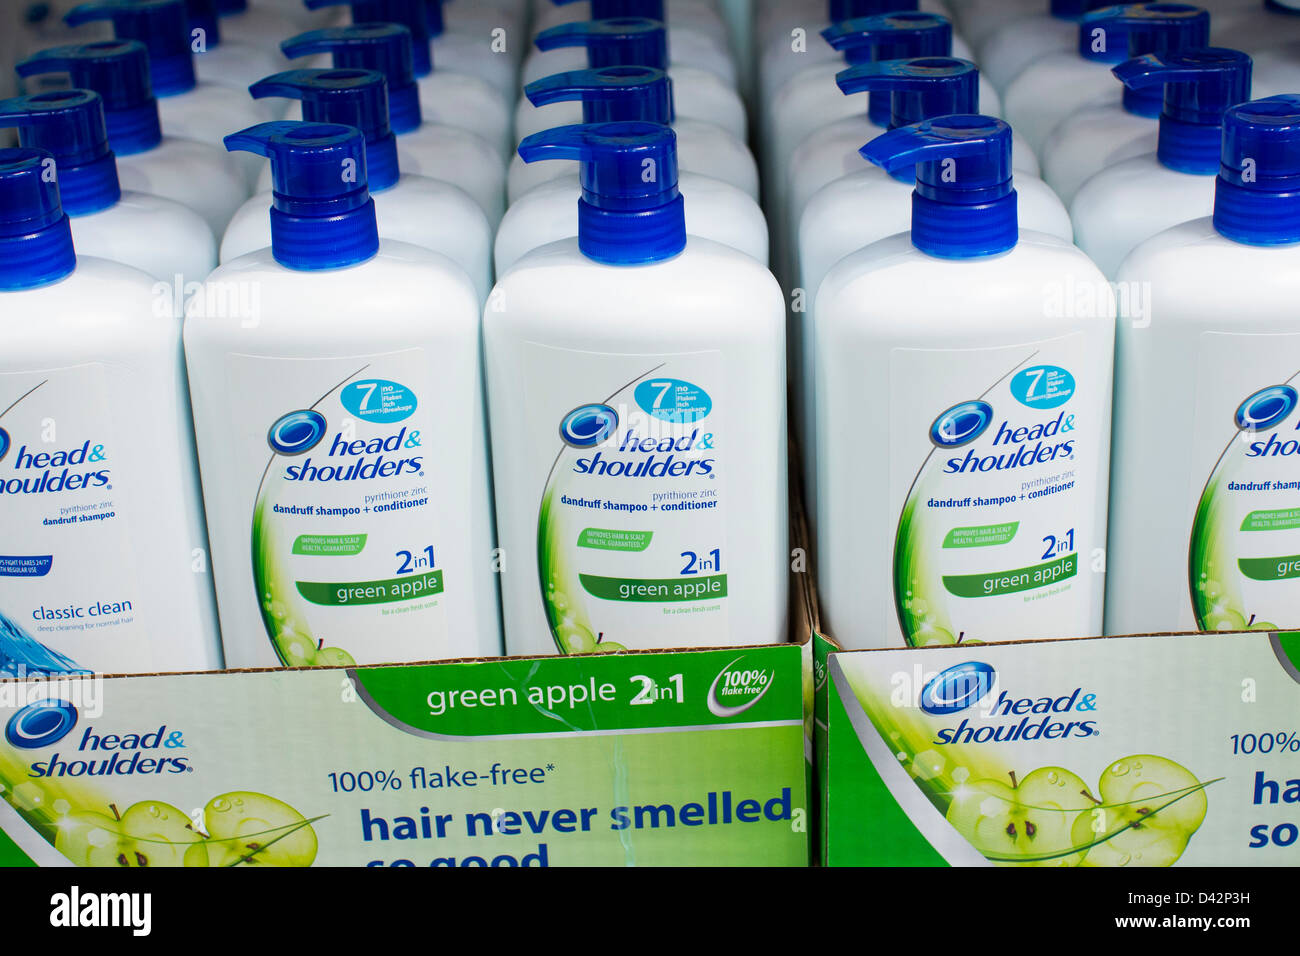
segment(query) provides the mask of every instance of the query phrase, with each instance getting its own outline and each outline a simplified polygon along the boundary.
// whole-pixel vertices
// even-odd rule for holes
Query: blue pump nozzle
[[[303,0],[310,11],[332,6],[348,6],[351,10],[353,23],[394,23],[405,27],[410,31],[412,39],[411,62],[413,72],[416,77],[424,77],[433,71],[433,63],[427,13],[423,0]]]
[[[378,251],[379,243],[374,203],[368,191],[365,141],[359,129],[335,124],[282,121],[263,123],[224,137],[228,151],[243,150],[267,157],[272,162],[273,202],[270,214],[273,257],[281,264],[295,270],[316,271],[349,266],[371,259]]]
[[[644,18],[666,22],[666,5],[664,0],[591,0],[591,20],[600,20],[619,17],[631,17]],[[555,6],[564,6],[577,0],[550,0]]]
[[[1178,171],[1210,176],[1218,172],[1223,118],[1228,108],[1249,99],[1252,64],[1250,57],[1240,51],[1212,47],[1198,50],[1148,55],[1130,59],[1111,70],[1126,86],[1139,89],[1163,86],[1163,106],[1160,114],[1157,155],[1162,164]]]
[[[61,90],[0,100],[0,127],[18,127],[20,144],[24,147],[47,150],[55,159],[61,184],[61,198],[66,212],[73,216],[86,215],[114,205],[121,197],[115,158],[109,146],[101,100],[96,93],[86,90]]]
[[[202,31],[205,48],[209,50],[217,48],[221,42],[221,37],[219,23],[219,14],[215,0],[184,0],[187,15],[191,31]]]
[[[143,43],[148,52],[154,95],[165,97],[181,94],[193,89],[197,83],[193,62],[189,24],[183,0],[103,0],[78,6],[67,13],[64,19],[71,26],[97,21],[111,21],[116,39],[133,39]]]
[[[60,280],[75,270],[76,261],[69,220],[62,208],[55,159],[47,152],[37,148],[0,149],[0,291],[15,291],[36,288]]]
[[[302,102],[302,117],[306,122],[350,126],[361,130],[366,143],[368,189],[373,193],[387,189],[398,181],[400,174],[396,139],[390,127],[386,83],[382,74],[374,70],[344,69],[308,69],[287,71],[262,79],[248,88],[253,98],[282,97],[297,99]]]
[[[903,11],[883,15],[864,17],[835,24],[822,32],[822,36],[833,48],[842,53],[849,64],[854,65],[876,61],[933,56],[948,57],[952,50],[952,25],[946,18],[937,14]],[[877,92],[868,98],[868,117],[875,124],[883,127],[889,124],[891,109],[889,95]]]
[[[673,258],[686,247],[684,204],[679,190],[676,135],[671,128],[656,123],[628,122],[559,127],[526,137],[517,150],[526,163],[551,159],[578,160],[583,194],[579,202],[579,250],[590,259],[610,265],[643,264]]]
[[[422,122],[419,94],[411,63],[411,33],[405,26],[386,23],[368,23],[309,31],[284,41],[281,45],[282,54],[291,59],[323,53],[331,53],[333,65],[336,69],[374,70],[386,78],[389,109],[389,122],[394,132],[400,135],[418,128]]]
[[[854,66],[838,73],[835,81],[846,95],[864,92],[888,94],[890,98],[889,128],[893,129],[940,116],[977,113],[979,106],[979,73],[975,65],[967,60],[950,57],[917,57],[919,58],[883,60]]]
[[[631,17],[561,24],[541,32],[534,39],[535,46],[542,51],[568,47],[585,47],[588,55],[588,66],[592,68],[629,65],[646,66],[667,70],[669,61],[666,29],[662,21]]]
[[[86,44],[54,47],[37,53],[19,62],[15,69],[20,78],[51,73],[68,73],[73,88],[93,90],[101,96],[110,145],[116,155],[122,156],[145,152],[161,143],[162,135],[157,104],[152,92],[147,52],[143,44],[133,40],[112,40]]]
[[[894,12],[916,10],[918,5],[916,0],[829,0],[828,19],[831,23],[880,15]]]
[[[891,172],[915,165],[916,188],[913,194],[912,244],[919,250],[938,258],[972,258],[1006,252],[1018,242],[1017,196],[1012,184],[1012,130],[1004,121],[977,114],[961,114],[934,118],[886,132],[860,149],[863,157]]]
[[[1300,95],[1284,94],[1235,105],[1224,116],[1220,168],[1217,180],[1213,223],[1218,232],[1235,241],[1252,245],[1280,245],[1300,242]]]
[[[1079,54],[1086,59],[1113,64],[1150,53],[1163,53],[1202,48],[1209,45],[1210,15],[1204,8],[1184,3],[1153,2],[1104,7],[1086,16],[1080,24],[1078,44]],[[1162,102],[1160,90],[1125,88],[1123,95],[1123,106],[1128,112],[1150,118],[1158,117]]]
[[[634,66],[617,66],[598,69],[566,72],[541,79],[527,85],[524,91],[530,102],[539,107],[557,102],[578,101],[582,103],[584,123],[642,121],[671,124],[674,118],[671,81],[664,71],[650,67]]]

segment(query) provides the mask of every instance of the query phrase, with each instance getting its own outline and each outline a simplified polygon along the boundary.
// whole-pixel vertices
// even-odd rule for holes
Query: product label
[[[1189,613],[1184,612],[1182,626],[1200,630],[1274,629],[1295,624],[1300,604],[1300,387],[1300,335],[1252,335],[1208,333],[1201,337],[1196,383],[1191,532],[1188,553]]]
[[[835,654],[831,659],[831,704],[828,845],[833,864],[1136,867],[1171,866],[1294,866],[1300,862],[1300,643],[1296,635],[1260,634],[1097,639],[971,648],[964,652],[884,652]]]
[[[98,363],[33,373],[0,374],[0,522],[0,675],[73,672],[102,669],[107,661],[148,660],[148,592],[138,581],[130,539],[132,454],[118,442],[111,411],[133,407],[129,384],[119,381],[121,373]],[[128,394],[125,402],[114,399],[114,390]]]
[[[594,356],[582,352],[588,366],[619,371],[617,379],[592,384],[592,401],[565,411],[549,424],[546,455],[554,458],[538,514],[538,542],[542,599],[559,650],[568,653],[615,650],[661,640],[665,631],[699,635],[699,639],[683,638],[683,643],[704,643],[704,635],[724,632],[727,626],[728,570],[724,402],[718,353],[709,352],[667,356]],[[535,375],[561,374],[574,363],[574,352],[537,345],[533,349]]]
[[[893,353],[891,460],[891,499],[900,508],[894,555],[894,608],[887,612],[886,627],[914,646],[1094,633],[1098,623],[1098,587],[1087,567],[1097,518],[1095,477],[1105,441],[1104,411],[1099,405],[1098,374],[1087,365],[1082,332],[1048,341],[993,349],[947,351],[902,349]],[[945,384],[936,398],[935,381]]]
[[[262,475],[250,522],[255,591],[266,632],[281,662],[290,666],[376,662],[434,657],[446,634],[446,602],[462,584],[446,571],[439,521],[439,490],[431,485],[426,464],[439,453],[428,361],[420,349],[349,359],[289,360],[233,356],[229,370],[233,422],[265,422],[265,429],[240,436],[241,470]],[[300,407],[268,410],[256,384],[279,375],[304,383]]]

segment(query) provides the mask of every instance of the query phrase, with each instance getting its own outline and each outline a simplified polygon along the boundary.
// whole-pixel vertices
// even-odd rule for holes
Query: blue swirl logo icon
[[[925,684],[920,696],[919,704],[922,711],[933,716],[951,715],[971,707],[985,696],[993,687],[996,681],[996,672],[991,665],[981,662],[968,662],[945,669]]]
[[[10,435],[4,428],[0,428],[0,462],[4,459],[10,449],[12,443]]]
[[[275,422],[268,431],[267,440],[271,449],[279,455],[290,456],[302,455],[312,450],[323,438],[327,429],[326,418],[314,410],[301,410],[286,414]]]
[[[974,400],[955,405],[939,415],[931,426],[930,437],[932,444],[942,448],[956,448],[974,441],[984,433],[992,422],[993,410],[989,404],[981,400]]]
[[[5,737],[9,744],[22,749],[38,749],[52,745],[67,735],[77,722],[78,713],[74,705],[67,701],[58,699],[44,699],[30,704],[22,708],[11,717],[6,726]]]
[[[609,438],[618,427],[619,419],[617,412],[609,406],[601,404],[590,404],[577,408],[566,415],[560,424],[560,436],[566,444],[579,448],[589,448],[600,444]]]
[[[1298,397],[1297,390],[1288,385],[1279,385],[1262,389],[1248,397],[1238,408],[1235,414],[1235,419],[1238,429],[1256,431],[1270,428],[1280,423],[1296,408]]]

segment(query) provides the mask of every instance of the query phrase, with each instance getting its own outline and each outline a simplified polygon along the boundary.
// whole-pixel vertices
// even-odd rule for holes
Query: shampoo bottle
[[[490,656],[500,651],[482,391],[477,296],[464,270],[436,252],[380,238],[367,186],[365,142],[359,130],[333,124],[273,123],[231,135],[229,146],[266,153],[276,173],[271,247],[220,266],[188,307],[184,336],[227,662],[234,667],[337,665]]]
[[[758,165],[745,143],[723,127],[675,115],[673,86],[666,72],[650,67],[622,66],[560,74],[540,80],[525,88],[526,97],[536,106],[575,101],[581,103],[583,123],[647,121],[672,126],[677,133],[678,168],[730,183],[757,200],[759,189]],[[537,186],[572,170],[563,163],[528,164],[518,155],[509,167],[507,196],[511,204]]]
[[[93,90],[101,96],[110,146],[116,157],[121,188],[175,200],[199,212],[215,236],[220,236],[236,209],[247,199],[248,189],[243,170],[232,155],[207,143],[163,134],[157,104],[152,93],[147,53],[143,44],[133,40],[111,40],[98,43],[50,48],[17,63],[17,73],[24,78],[53,73],[67,73],[73,88]]]
[[[615,66],[645,66],[667,71],[672,80],[676,112],[679,116],[710,123],[728,130],[743,142],[747,139],[747,119],[744,103],[735,88],[715,74],[693,67],[670,63],[665,26],[659,21],[629,17],[565,24],[541,32],[535,39],[536,48],[545,51],[563,48],[586,48],[588,69]],[[582,110],[578,103],[535,106],[525,97],[519,101],[515,116],[515,135],[517,142],[531,134],[555,127],[580,123]]]
[[[890,169],[916,165],[911,231],[883,239],[845,258],[827,274],[816,301],[819,580],[826,618],[844,647],[859,648],[1095,635],[1101,628],[1115,305],[1109,285],[1088,258],[1063,239],[1018,229],[1017,195],[1012,183],[1010,128],[1001,121],[977,115],[953,115],[890,131],[867,146],[866,156]]]
[[[508,106],[517,93],[519,60],[515,51],[524,47],[522,31],[513,30],[511,20],[517,25],[519,18],[503,16],[500,11],[484,7],[483,2],[457,4],[465,9],[456,11],[467,22],[473,16],[473,22],[456,23],[456,18],[444,10],[444,0],[422,0],[433,58],[439,70],[457,74],[477,76],[493,87]],[[386,20],[383,9],[358,11],[366,20]]]
[[[525,141],[525,158],[580,160],[584,165],[578,236],[535,249],[500,278],[484,319],[498,522],[505,564],[503,589],[508,652],[515,654],[608,652],[628,648],[735,645],[784,639],[788,585],[783,299],[775,280],[756,260],[729,247],[687,235],[670,127],[616,123],[555,129]]]
[[[282,48],[291,58],[326,53],[332,55],[335,69],[377,71],[386,77],[391,130],[396,134],[401,165],[405,171],[450,183],[464,189],[479,203],[494,227],[504,211],[506,163],[497,145],[470,129],[440,120],[425,122],[427,112],[413,74],[410,31],[398,24],[364,24],[309,32],[285,41]],[[264,168],[259,184],[263,190],[270,187],[270,172]]]
[[[216,265],[217,245],[211,229],[197,212],[170,199],[147,193],[124,192],[120,186],[114,154],[110,149],[99,95],[91,91],[74,89],[48,92],[0,101],[0,127],[18,127],[20,145],[49,151],[57,165],[63,209],[71,221],[73,239],[80,253],[129,265],[181,290],[201,282]]]
[[[1116,163],[1088,179],[1077,192],[1070,208],[1077,243],[1109,277],[1113,278],[1125,256],[1140,242],[1172,226],[1211,214],[1213,206],[1224,114],[1229,107],[1250,98],[1251,59],[1241,52],[1216,48],[1157,56],[1153,54],[1130,60],[1114,71],[1128,87],[1164,87],[1164,103],[1158,126],[1156,150]]]
[[[1288,94],[1241,104],[1226,111],[1212,216],[1177,225],[1138,245],[1119,271],[1120,286],[1150,284],[1143,302],[1122,299],[1117,348],[1114,479],[1106,615],[1106,633],[1188,630],[1290,629],[1300,623],[1300,539],[1294,503],[1300,472],[1296,431],[1300,419],[1300,329],[1294,313],[1300,282],[1300,97]]]
[[[195,54],[194,67],[199,82],[231,87],[242,92],[250,84],[263,76],[285,69],[289,65],[274,46],[252,45],[230,40],[223,36],[215,0],[184,0],[189,20],[191,47]]]
[[[0,149],[0,313],[3,317],[3,346],[0,350],[0,506],[5,556],[0,557],[0,671],[8,678],[76,672],[148,673],[218,669],[221,661],[180,342],[181,327],[170,301],[155,295],[153,279],[132,268],[75,253],[69,220],[60,207],[56,162],[48,153],[32,149]]]

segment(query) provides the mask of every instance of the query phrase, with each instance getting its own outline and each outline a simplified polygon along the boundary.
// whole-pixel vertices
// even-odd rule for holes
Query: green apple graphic
[[[112,816],[90,810],[70,813],[59,819],[55,833],[55,848],[78,866],[143,868],[181,866],[188,849],[203,838],[191,828],[188,816],[174,806],[154,801],[145,801],[133,805],[119,815],[115,806],[110,806]]]
[[[310,866],[315,858],[318,846],[317,837],[308,820],[288,804],[267,795],[245,791],[234,791],[212,798],[203,809],[209,839],[191,849],[185,860],[187,866],[223,866],[256,865],[282,867]]]
[[[1009,784],[992,778],[961,784],[954,793],[946,814],[948,822],[988,859],[998,865],[1076,866],[1083,854],[1073,850],[1072,833],[1078,818],[1096,805],[1087,795],[1087,786],[1081,778],[1064,768],[1051,766],[1036,769],[1018,782],[1013,771],[1008,774]]]
[[[1204,820],[1208,807],[1205,786],[1187,769],[1168,759],[1148,754],[1138,754],[1115,761],[1102,772],[1099,784],[1100,801],[1074,822],[1074,844],[1088,849],[1081,865],[1110,867],[1133,866],[1152,867],[1169,866],[1180,858],[1192,836]]]

